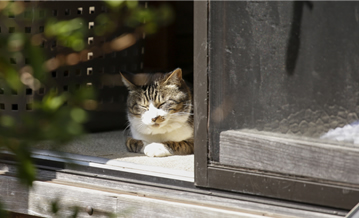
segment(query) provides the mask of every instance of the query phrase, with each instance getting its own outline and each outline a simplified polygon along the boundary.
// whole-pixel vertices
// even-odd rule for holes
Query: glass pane
[[[219,136],[222,131],[240,129],[249,129],[303,137],[314,139],[329,138],[334,141],[338,140],[350,143],[359,143],[358,136],[359,131],[358,118],[359,108],[358,104],[359,96],[359,42],[358,15],[359,3],[355,2],[236,2],[232,1],[220,2],[210,2],[209,41],[209,100],[210,104],[209,123],[210,156],[212,161],[219,161]]]

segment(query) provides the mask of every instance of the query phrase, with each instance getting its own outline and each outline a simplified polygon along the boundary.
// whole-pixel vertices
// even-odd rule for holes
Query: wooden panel
[[[208,88],[207,79],[207,1],[195,1],[194,5],[194,73],[194,131],[195,137],[194,141],[195,147],[194,151],[195,155],[195,184],[199,186],[207,186],[207,142],[208,144],[207,135],[207,100],[208,102],[207,93]]]
[[[119,197],[118,205],[119,211],[123,211],[127,213],[128,216],[133,217],[197,217],[201,218],[214,217],[233,218],[231,217],[246,218],[263,218],[263,216],[235,211],[225,210],[214,207],[210,208],[195,204],[187,204],[179,202],[172,201],[165,201],[157,199],[153,199],[137,196],[123,195]]]
[[[234,192],[236,191],[241,193],[257,195],[287,200],[331,207],[345,209],[349,210],[357,204],[359,197],[359,189],[357,188],[345,187],[325,184],[297,178],[291,178],[287,176],[273,175],[266,173],[262,173],[219,168],[215,167],[210,167],[208,171],[209,185],[217,188]],[[332,214],[338,214],[338,210],[332,209]]]
[[[0,189],[0,193],[8,199],[12,194],[11,200],[4,201],[8,205],[12,202],[17,205],[12,207],[8,206],[7,209],[13,212],[50,217],[55,216],[51,211],[51,202],[58,202],[59,208],[58,217],[68,217],[73,213],[73,209],[76,205],[79,209],[78,217],[89,217],[87,208],[92,208],[93,212],[92,217],[110,217],[111,214],[117,217],[212,217],[226,217],[259,218],[264,217],[260,214],[243,212],[217,207],[210,207],[203,205],[187,202],[153,198],[142,195],[138,195],[131,193],[126,193],[118,191],[112,192],[108,190],[95,189],[81,185],[82,187],[75,184],[61,184],[49,182],[35,182],[33,188],[29,190],[23,190],[10,186],[17,183],[15,178],[0,176],[0,180],[2,187],[6,187],[6,190]]]
[[[232,192],[191,188],[186,188],[175,186],[167,186],[157,183],[147,184],[141,184],[141,182],[127,181],[114,176],[106,176],[99,174],[89,174],[77,172],[69,172],[38,169],[37,176],[39,180],[49,182],[35,182],[37,190],[35,194],[31,191],[15,186],[17,182],[16,178],[8,176],[14,174],[16,168],[12,165],[4,164],[0,164],[0,174],[5,174],[6,176],[0,175],[0,194],[1,198],[5,196],[8,202],[13,202],[12,210],[17,211],[21,210],[32,214],[41,212],[38,210],[27,210],[30,200],[34,206],[37,199],[45,197],[51,199],[62,190],[69,189],[72,193],[68,194],[68,191],[64,191],[61,197],[65,202],[67,198],[72,201],[79,201],[83,202],[78,206],[93,206],[94,196],[86,194],[87,198],[81,198],[81,193],[88,191],[95,190],[100,197],[94,197],[99,203],[106,203],[106,198],[103,196],[111,196],[115,198],[118,195],[125,195],[138,196],[137,201],[140,205],[143,199],[156,199],[159,204],[166,205],[171,202],[182,203],[177,206],[185,205],[179,209],[187,210],[187,204],[204,206],[200,210],[206,210],[206,208],[214,208],[222,210],[235,211],[243,213],[261,215],[268,217],[297,217],[326,218],[333,218],[338,216],[343,217],[347,211],[295,203]],[[233,174],[229,173],[231,180],[223,174],[211,174],[210,177],[216,176],[225,180],[220,187],[232,190],[231,182],[238,183],[238,180],[234,179]],[[126,200],[118,198],[124,205],[119,205],[117,211],[126,211],[125,206],[134,204],[133,198],[126,198]],[[342,200],[339,196],[338,191],[331,192],[335,198],[328,198],[332,201],[337,199]],[[146,211],[150,214],[150,209],[143,206],[139,206],[139,210]],[[100,209],[106,207],[96,207],[97,215]],[[146,206],[152,207],[150,202],[147,201]],[[47,190],[47,194],[42,192],[42,189]],[[322,198],[329,197],[325,194]],[[348,202],[341,201],[344,205]],[[166,213],[171,214],[165,208]],[[286,188],[282,193],[289,190]],[[274,181],[268,180],[269,183]],[[256,179],[252,179],[253,183]],[[10,195],[14,197],[7,197]]]
[[[90,206],[93,210],[93,217],[106,217],[110,213],[116,214],[119,217],[224,217],[249,217],[253,218],[258,217],[275,217],[279,218],[288,217],[335,218],[343,217],[341,216],[332,215],[302,210],[297,208],[284,208],[268,205],[222,198],[205,195],[197,195],[191,192],[186,193],[174,190],[165,192],[159,189],[155,194],[148,194],[149,187],[142,186],[137,189],[130,192],[123,192],[120,186],[116,187],[108,186],[99,187],[77,183],[59,181],[55,180],[54,182],[35,182],[33,190],[22,190],[22,196],[18,195],[14,195],[14,199],[23,203],[8,209],[14,212],[22,211],[25,214],[52,217],[50,206],[51,201],[58,200],[59,204],[61,208],[59,217],[67,217],[72,211],[73,206],[80,206],[79,217],[89,217],[85,208]],[[5,187],[10,187],[9,185],[17,182],[15,178],[0,176],[0,184]],[[18,191],[21,189],[16,189],[7,188],[8,193]],[[2,191],[0,196],[7,196]],[[128,184],[131,187],[136,185]]]
[[[327,180],[345,183],[349,183],[359,185],[359,170],[358,166],[359,160],[359,149],[352,147],[346,147],[327,144],[323,142],[311,140],[301,140],[297,138],[286,137],[282,137],[278,134],[265,134],[260,132],[244,131],[239,131],[229,130],[221,133],[220,138],[220,163],[224,165],[235,166],[243,168],[253,169],[312,178],[323,180]]]
[[[14,212],[27,214],[28,212],[28,189],[27,189],[19,184],[15,178],[11,177],[1,176],[0,174],[0,197],[1,203],[2,203],[6,206],[6,210]],[[2,165],[0,173],[2,174],[1,170],[2,172],[4,170]]]

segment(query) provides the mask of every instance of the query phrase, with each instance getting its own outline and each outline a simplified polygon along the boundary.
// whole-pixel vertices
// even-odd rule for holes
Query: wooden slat
[[[40,216],[52,217],[50,202],[58,201],[60,206],[59,217],[68,217],[76,206],[80,207],[78,217],[107,217],[111,213],[116,215],[116,217],[234,217],[249,218],[272,217],[283,218],[285,217],[338,218],[338,216],[287,208],[280,208],[273,206],[257,204],[257,209],[237,209],[241,207],[251,207],[254,203],[237,201],[237,203],[232,203],[233,199],[222,200],[212,196],[211,204],[204,203],[205,196],[194,199],[187,197],[188,201],[179,200],[187,195],[179,195],[178,200],[164,197],[161,198],[147,195],[136,192],[124,192],[120,189],[116,190],[111,187],[98,187],[61,181],[45,182],[35,182],[33,189],[19,189],[10,185],[18,183],[14,177],[0,176],[0,195],[6,199],[7,209],[11,211]],[[93,215],[89,216],[86,210],[87,206],[93,208]],[[159,191],[157,195],[165,195],[164,192]],[[148,188],[143,187],[142,192]],[[227,206],[234,205],[232,208]],[[228,205],[224,207],[220,205]],[[263,211],[264,207],[267,210]]]
[[[331,185],[295,178],[290,178],[290,176],[282,176],[263,173],[258,172],[242,171],[234,169],[225,169],[217,167],[209,167],[208,175],[209,179],[209,185],[221,189],[233,192],[237,191],[237,192],[256,195],[288,200],[296,202],[309,203],[315,205],[320,205],[349,210],[357,204],[359,197],[359,188],[344,187],[337,185]],[[221,181],[217,179],[221,177]]]
[[[233,166],[244,168],[306,177],[323,180],[328,180],[337,182],[348,183],[359,185],[359,148],[347,147],[332,145],[312,140],[301,140],[297,138],[281,137],[279,135],[263,134],[259,132],[229,130],[221,133],[220,140],[220,163],[224,165]]]
[[[73,209],[76,205],[79,209],[78,217],[90,217],[86,209],[89,207],[93,209],[92,217],[108,217],[112,214],[116,217],[224,217],[259,218],[263,217],[262,215],[243,212],[216,207],[210,207],[198,204],[152,198],[131,193],[126,193],[118,191],[112,192],[108,190],[95,189],[84,186],[82,187],[75,184],[68,183],[44,182],[35,182],[32,189],[28,189],[13,187],[12,184],[17,184],[16,178],[0,176],[0,181],[2,185],[0,189],[0,195],[5,198],[6,209],[10,211],[33,215],[51,217],[55,215],[51,212],[51,202],[57,202],[59,206],[59,211],[57,215],[60,217],[68,217],[73,213]]]
[[[132,183],[120,181],[114,177],[92,176],[81,175],[74,173],[68,173],[64,172],[38,169],[37,176],[39,180],[49,182],[36,182],[37,191],[35,196],[29,190],[17,185],[17,180],[13,177],[0,175],[0,198],[5,198],[11,211],[20,211],[25,214],[28,209],[28,205],[29,199],[33,199],[32,204],[40,201],[36,196],[42,195],[38,198],[46,196],[47,199],[52,199],[58,192],[67,193],[69,192],[60,190],[68,189],[75,194],[63,194],[62,196],[64,201],[76,198],[80,198],[82,192],[91,192],[91,190],[101,191],[101,196],[95,200],[100,201],[106,205],[105,196],[129,195],[138,197],[137,204],[141,204],[141,199],[147,198],[160,200],[167,203],[174,202],[192,205],[200,205],[204,207],[199,209],[213,208],[255,215],[262,215],[266,217],[291,217],[332,218],[343,217],[348,211],[337,210],[294,203],[281,201],[270,199],[213,190],[195,189],[191,189],[179,187],[165,187],[161,185],[144,185],[137,182]],[[10,175],[14,175],[15,171],[15,166],[6,164],[0,164],[0,174]],[[82,202],[80,206],[92,205],[93,197],[86,195],[87,198],[82,198]],[[126,211],[125,205],[133,204],[136,201],[132,201],[128,203],[124,200],[116,211]],[[159,207],[152,207],[149,202],[147,209],[143,207],[141,210],[155,210]],[[41,211],[31,209],[28,213],[41,215]],[[182,208],[173,209],[173,211],[182,210],[186,210],[186,206]],[[44,194],[41,190],[44,185],[44,190],[48,190],[48,194]],[[96,207],[97,214],[99,213],[102,207]],[[224,183],[227,188],[231,188],[228,183]],[[149,216],[154,213],[149,212]],[[52,188],[46,188],[51,185]]]
[[[207,138],[207,124],[208,120],[207,115],[207,106],[208,102],[207,93],[208,88],[207,75],[208,64],[207,35],[208,5],[207,1],[194,1],[194,77],[194,130],[195,136],[194,141],[195,147],[194,151],[195,155],[195,184],[199,186],[206,187],[208,186],[207,175],[207,146],[208,142]]]

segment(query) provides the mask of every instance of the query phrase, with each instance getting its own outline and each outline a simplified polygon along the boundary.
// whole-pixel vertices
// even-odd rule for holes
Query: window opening
[[[86,50],[85,59],[93,61],[89,62],[84,61],[79,65],[66,67],[71,70],[57,69],[49,72],[49,76],[53,79],[54,82],[58,82],[57,87],[58,92],[72,91],[72,89],[80,89],[80,87],[89,87],[97,90],[98,98],[95,103],[99,105],[95,112],[111,111],[118,114],[110,119],[100,121],[99,124],[93,124],[99,129],[112,129],[116,133],[108,132],[102,132],[105,135],[109,134],[122,143],[125,139],[123,136],[123,130],[127,123],[126,111],[127,89],[123,86],[119,72],[120,70],[129,71],[135,73],[159,71],[168,72],[178,67],[182,68],[184,73],[191,75],[193,62],[192,59],[193,48],[192,50],[193,32],[192,24],[193,20],[191,17],[188,21],[191,25],[185,23],[179,24],[188,31],[188,35],[184,36],[186,40],[182,40],[183,35],[179,34],[172,34],[170,27],[165,27],[166,33],[170,33],[171,38],[162,39],[158,36],[154,37],[153,40],[145,43],[139,36],[139,42],[123,50],[110,53],[103,53],[95,47],[91,47],[95,44],[102,48],[107,48],[103,44],[110,44],[113,38],[120,36],[118,34],[128,30],[120,28],[116,35],[96,36],[91,36],[87,37],[87,42],[90,50]],[[148,161],[154,162],[149,166],[156,166],[156,160],[141,154],[127,152],[126,148],[123,143],[120,154],[112,151],[110,147],[97,152],[96,156],[118,161],[122,158],[133,164],[138,160],[140,164],[146,165]],[[186,156],[177,156],[169,158],[158,166],[165,168],[170,166],[171,168],[190,172],[194,172],[193,155]],[[82,16],[87,16],[87,10],[90,15],[99,13],[101,11],[107,11],[106,7],[102,7],[96,6],[89,6],[75,7],[72,12]],[[91,144],[85,148],[80,145],[76,145],[81,155],[93,155],[91,150],[96,148],[95,144]],[[66,9],[59,9],[51,11],[53,16],[59,16],[70,15],[70,8]],[[176,56],[172,51],[180,48],[185,50],[184,54],[190,54]],[[48,43],[47,47],[54,48],[58,46],[55,40],[51,39]],[[87,29],[94,29],[95,20],[90,20],[87,24]],[[100,137],[90,134],[89,137],[94,137],[92,141],[99,144]],[[35,92],[40,95],[45,95],[45,90],[43,87]],[[169,164],[170,159],[175,159],[179,162],[176,166]],[[178,17],[174,22],[180,22],[183,17]],[[42,26],[38,28],[39,33],[44,31]],[[183,41],[189,42],[185,47]],[[106,112],[100,115],[106,117]],[[104,128],[108,123],[110,127]],[[191,2],[185,5],[193,5]],[[70,70],[74,72],[70,76]],[[56,52],[55,49],[50,52]],[[157,43],[159,46],[154,47]],[[124,158],[127,154],[128,158]]]
[[[93,69],[94,68],[90,67],[88,68],[87,69],[87,75],[92,75],[93,71]]]
[[[33,94],[33,90],[30,88],[26,88],[26,95],[32,95]]]
[[[11,108],[13,111],[17,111],[18,109],[18,104],[13,104],[12,103]]]
[[[65,70],[63,73],[64,78],[65,77],[69,77],[69,70]]]
[[[25,27],[25,33],[31,33],[31,27]]]
[[[94,26],[94,22],[89,22],[88,25],[88,29],[92,29]]]
[[[89,14],[94,14],[95,12],[95,7],[91,6],[90,8],[89,6]]]
[[[78,76],[82,75],[81,74],[81,69],[76,69],[75,71],[75,75]]]
[[[70,9],[65,9],[64,13],[66,16],[70,15]]]
[[[77,14],[81,15],[83,12],[83,8],[81,7],[80,6],[77,10]]]

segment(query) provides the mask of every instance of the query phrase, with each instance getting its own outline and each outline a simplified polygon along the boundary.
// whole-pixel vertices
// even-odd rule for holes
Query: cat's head
[[[136,128],[137,131],[146,134],[163,134],[180,127],[186,123],[191,115],[192,107],[191,101],[192,102],[190,90],[182,78],[182,72],[179,68],[167,74],[138,74],[136,75],[122,74],[122,81],[129,90],[129,94],[127,102],[128,113],[128,117],[132,128]]]

